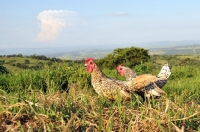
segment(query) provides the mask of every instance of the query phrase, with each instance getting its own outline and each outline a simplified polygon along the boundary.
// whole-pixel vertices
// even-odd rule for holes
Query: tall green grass
[[[200,67],[194,66],[175,66],[171,68],[172,73],[167,83],[162,89],[167,93],[159,99],[144,103],[141,103],[141,99],[136,95],[132,94],[132,99],[128,102],[123,100],[119,97],[116,101],[110,101],[103,97],[99,97],[94,91],[90,83],[90,74],[86,72],[84,65],[63,63],[55,63],[51,66],[46,65],[43,69],[37,70],[24,70],[0,75],[0,130],[15,131],[72,131],[121,131],[125,132],[140,131],[182,131],[200,131],[200,81]],[[113,70],[103,69],[105,74],[117,79],[124,79],[117,74],[115,69]],[[156,74],[160,71],[160,67],[149,69],[149,73]],[[68,81],[68,87],[62,91],[61,88]]]

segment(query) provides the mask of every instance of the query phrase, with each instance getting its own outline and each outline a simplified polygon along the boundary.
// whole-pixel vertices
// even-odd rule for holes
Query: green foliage
[[[146,73],[151,73],[149,72],[150,70],[143,62],[142,64],[136,65],[134,69],[135,69],[135,71],[138,75]]]
[[[3,76],[1,73],[0,78],[0,89],[6,90],[7,92],[8,88],[10,82],[8,76],[4,74]]]
[[[122,64],[128,66],[128,67],[132,67],[136,65],[141,63],[142,62],[147,62],[149,60],[150,56],[148,54],[148,50],[146,50],[142,48],[130,47],[132,48],[119,48],[114,50],[113,53],[109,54],[105,57],[99,60],[98,63],[99,64],[103,67],[106,67],[110,69],[115,69],[118,64]]]
[[[5,60],[0,60],[0,74],[8,73],[10,72],[6,69],[7,68],[2,65],[5,63]]]
[[[30,61],[29,60],[25,60],[25,64],[30,64]]]
[[[172,70],[173,74],[169,77],[172,79],[176,79],[187,78],[191,78],[195,76],[196,72],[198,73],[200,71],[198,71],[196,67],[195,69],[196,66],[191,65],[189,66],[177,66],[172,68]]]
[[[58,58],[50,58],[43,55],[36,55],[24,56],[21,54],[15,55],[16,54],[12,55],[4,55],[2,56],[1,54],[1,58],[4,59],[5,65],[5,66],[9,71],[13,71],[17,69],[17,70],[24,69],[32,69],[36,70],[41,68],[46,64],[51,65],[55,62],[62,62],[66,60],[63,60],[62,60]],[[67,60],[65,61],[68,62],[72,62]]]
[[[45,92],[54,92],[62,89],[63,90],[67,90],[68,88],[68,84],[71,84],[79,82],[79,84],[82,88],[90,86],[90,81],[89,74],[86,73],[83,65],[66,63],[54,63],[50,66],[46,65],[42,69],[38,70],[29,70],[29,69],[18,72],[15,72],[11,74],[5,75],[0,76],[0,85],[4,90],[9,91],[16,91],[20,90],[24,91],[29,90],[41,90]]]

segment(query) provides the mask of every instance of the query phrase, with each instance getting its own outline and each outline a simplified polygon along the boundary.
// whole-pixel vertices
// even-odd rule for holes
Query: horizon
[[[121,48],[128,48],[132,47],[141,48],[147,49],[151,55],[154,54],[160,55],[165,54],[171,55],[172,54],[193,54],[195,50],[198,54],[200,51],[199,52],[200,46],[200,41],[182,41],[176,42],[176,44],[173,43],[175,42],[170,42],[162,41],[164,42],[159,42],[155,43],[150,47],[145,47],[147,48],[130,45],[128,46],[112,46],[106,47],[106,48],[100,45],[98,46],[93,46],[89,48],[86,46],[85,48],[81,47],[74,49],[76,47],[49,47],[37,48],[39,47],[33,48],[16,48],[0,49],[0,55],[16,55],[21,54],[26,56],[33,55],[44,55],[48,57],[65,58],[82,58],[90,56],[96,56],[97,58],[105,56],[107,54],[111,53],[114,49]],[[180,49],[184,49],[185,50],[180,50]],[[197,42],[199,43],[194,43]]]

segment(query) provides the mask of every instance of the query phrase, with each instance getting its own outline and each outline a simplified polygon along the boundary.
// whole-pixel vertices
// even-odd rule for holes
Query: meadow
[[[51,65],[44,65],[43,68],[35,70],[30,69],[14,70],[8,74],[0,74],[0,131],[45,132],[43,131],[54,132],[61,132],[65,131],[74,132],[97,132],[101,131],[110,132],[110,131],[117,132],[173,132],[187,132],[200,131],[200,73],[199,60],[186,57],[172,56],[151,56],[150,61],[139,65],[133,68],[138,74],[149,73],[157,75],[163,63],[168,62],[170,63],[172,73],[167,83],[162,89],[167,93],[159,99],[153,99],[149,102],[142,103],[140,97],[132,93],[132,97],[130,101],[123,101],[120,96],[117,100],[111,101],[103,97],[98,96],[91,85],[90,80],[90,74],[86,72],[83,61],[80,63],[56,62]],[[124,78],[119,76],[115,69],[111,70],[104,68],[103,72],[110,77],[123,80]]]

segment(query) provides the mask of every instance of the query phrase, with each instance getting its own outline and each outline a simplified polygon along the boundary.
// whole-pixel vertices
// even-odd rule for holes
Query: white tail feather
[[[149,97],[152,95],[157,96],[161,96],[160,93],[159,93],[155,90],[153,89],[149,91],[148,92],[146,96]]]
[[[167,78],[165,79],[169,78],[170,74],[171,75],[170,67],[169,69],[168,63],[167,63],[163,65],[162,68],[160,72],[157,76],[157,77],[162,78]]]

